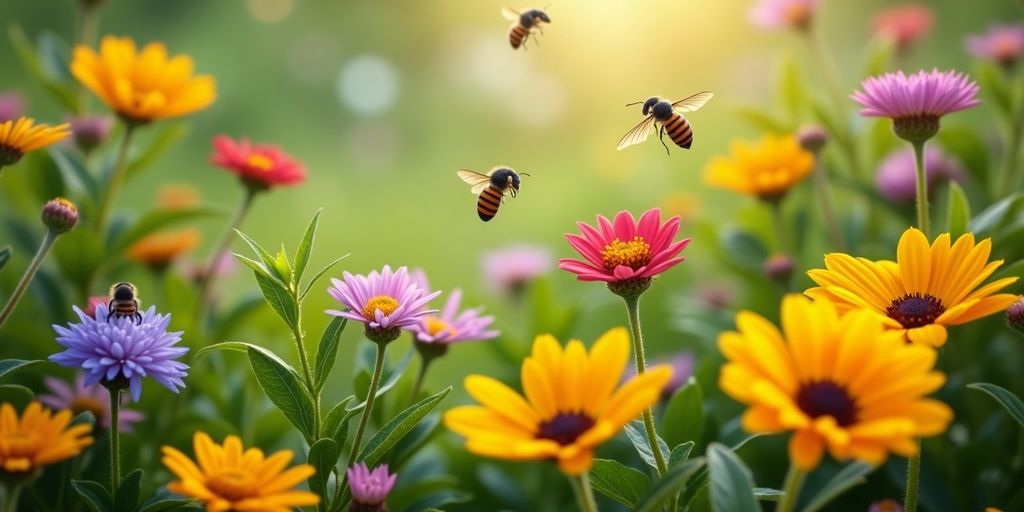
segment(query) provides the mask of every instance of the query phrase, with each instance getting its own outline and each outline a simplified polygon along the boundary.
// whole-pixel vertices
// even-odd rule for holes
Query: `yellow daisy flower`
[[[34,119],[21,117],[16,120],[10,120],[0,123],[0,167],[11,165],[19,161],[25,153],[50,145],[70,135],[69,123],[53,126],[42,124],[35,124]]]
[[[26,475],[43,466],[62,461],[76,456],[94,441],[90,434],[93,426],[85,423],[71,426],[72,414],[70,410],[63,410],[54,414],[37,402],[33,401],[26,407],[20,419],[13,406],[7,402],[0,405],[0,478],[5,474]]]
[[[194,437],[194,448],[198,465],[177,449],[167,446],[162,447],[164,465],[179,479],[168,484],[168,490],[181,495],[195,498],[205,503],[207,511],[290,512],[296,507],[317,505],[320,497],[311,492],[292,489],[297,485],[305,481],[316,472],[309,464],[301,464],[284,470],[293,457],[291,450],[281,450],[266,458],[259,448],[251,448],[243,452],[242,441],[236,436],[228,436],[221,447],[204,432],[195,432]]]
[[[840,316],[832,302],[787,295],[782,301],[782,332],[762,316],[744,310],[736,318],[738,332],[724,332],[718,339],[718,347],[728,360],[721,370],[719,384],[722,390],[734,399],[750,406],[741,418],[744,430],[754,433],[774,433],[794,431],[789,443],[789,456],[796,466],[806,471],[817,466],[826,448],[837,460],[856,459],[877,465],[883,462],[890,451],[907,457],[918,453],[917,437],[936,435],[944,431],[952,418],[952,411],[945,404],[922,396],[939,388],[946,378],[933,370],[937,352],[926,347],[905,343],[897,332],[884,329],[877,316],[867,311],[853,311]]]
[[[444,415],[445,426],[467,438],[466,448],[477,455],[512,460],[557,460],[561,470],[569,476],[581,475],[591,467],[594,448],[615,435],[623,426],[657,401],[672,372],[669,366],[655,367],[615,389],[629,360],[630,344],[625,328],[615,328],[602,335],[588,353],[581,341],[571,340],[564,350],[554,336],[542,335],[535,339],[531,356],[525,359],[521,372],[525,398],[497,380],[481,375],[470,375],[465,380],[466,390],[482,405],[455,407]]]
[[[188,55],[176,55],[169,58],[166,47],[161,43],[149,43],[139,53],[132,39],[125,37],[107,36],[101,41],[99,53],[81,44],[74,49],[70,68],[72,75],[122,117],[132,122],[141,123],[164,118],[177,117],[201,110],[212,104],[216,96],[214,79],[207,75],[193,75],[194,62]]]
[[[733,142],[730,157],[716,157],[705,167],[704,178],[705,184],[768,200],[781,198],[793,186],[799,183],[812,172],[814,165],[814,154],[801,147],[797,137],[792,135],[782,136],[767,135],[756,143],[741,141]]]
[[[1003,264],[1003,260],[989,261],[992,240],[986,239],[976,244],[972,233],[964,234],[953,243],[949,234],[941,234],[930,246],[923,232],[911,227],[902,235],[897,248],[897,261],[873,261],[840,253],[827,254],[825,258],[826,269],[811,270],[807,274],[820,286],[806,290],[806,295],[831,301],[842,311],[861,308],[870,310],[881,316],[887,328],[898,330],[907,340],[935,347],[941,347],[947,340],[946,326],[962,324],[1007,309],[1018,297],[1013,294],[994,294],[1019,279],[1015,277],[1000,279],[983,286],[980,285]]]

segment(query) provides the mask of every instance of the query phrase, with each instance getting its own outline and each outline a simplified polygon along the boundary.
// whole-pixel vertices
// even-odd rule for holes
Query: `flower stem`
[[[102,233],[112,209],[117,196],[125,180],[127,172],[127,154],[136,125],[126,121],[124,135],[118,150],[113,169],[107,186],[103,192],[95,221],[94,227],[97,233]]]
[[[632,337],[634,357],[638,375],[642,375],[646,370],[644,347],[639,319],[639,303],[640,295],[624,297]],[[649,445],[654,456],[659,477],[667,471],[667,466],[660,448],[654,423],[652,409],[648,408],[644,411],[642,416]]]
[[[24,294],[39,268],[46,255],[52,247],[58,235],[51,230],[48,229],[36,253],[15,289],[0,313],[0,327],[2,327],[15,308],[20,299]]]
[[[785,481],[783,490],[784,494],[781,498],[778,506],[775,512],[792,512],[795,508],[803,482],[807,473],[791,463]]]
[[[379,387],[385,359],[386,344],[377,343],[377,348],[375,366],[372,376],[366,399],[366,404],[363,411],[354,437],[351,451],[347,463],[351,465],[357,462],[356,457],[359,452],[359,447],[372,411],[377,391]]]
[[[229,246],[234,236],[234,232],[242,223],[252,203],[256,190],[251,187],[246,186],[242,199],[232,216],[227,228],[221,236],[210,255],[209,260],[204,268],[200,277],[200,288],[196,304],[195,315],[193,324],[199,333],[201,339],[205,329],[204,317],[208,306],[216,269],[224,252]]]
[[[918,228],[927,236],[929,236],[929,211],[927,181],[927,176],[924,159],[924,153],[925,141],[912,143],[915,155],[916,179],[916,187]]]
[[[581,512],[597,512],[598,510],[592,488],[589,479],[588,473],[584,472],[578,476],[572,476],[568,477],[576,498],[577,503]]]
[[[790,240],[788,236],[784,217],[780,200],[774,200],[769,202],[777,240],[777,249],[778,253],[792,256]]]
[[[834,251],[842,252],[845,250],[845,246],[841,229],[836,217],[829,191],[829,180],[827,171],[820,158],[820,155],[816,155],[816,167],[813,172],[814,176],[814,187],[819,200],[822,212]]]
[[[109,429],[110,441],[111,490],[111,497],[116,501],[116,494],[120,484],[119,432],[119,410],[120,404],[121,388],[116,386],[108,388],[110,399],[110,425]]]
[[[921,446],[920,439],[916,440],[918,448],[917,453],[908,459],[907,474],[907,480],[904,511],[907,512],[917,512],[919,480],[921,459]]]
[[[1015,180],[1014,171],[1020,152],[1022,131],[1024,131],[1024,112],[1020,112],[1011,123],[1006,143],[1006,153],[1001,174],[1001,188],[995,191],[994,198],[999,198],[1014,191]]]
[[[15,484],[5,488],[5,492],[3,508],[3,512],[16,512],[22,485],[20,484]]]
[[[421,363],[417,377],[410,397],[410,405],[415,404],[420,393],[429,367],[433,360],[432,358],[423,357],[421,353]]]
[[[313,396],[314,418],[314,439],[320,439],[321,421],[320,396],[316,389],[309,363],[309,358],[307,354],[303,339],[303,334],[301,326],[301,304],[296,291],[295,300],[297,305],[296,310],[296,321],[293,327],[293,336],[296,343],[306,385],[310,394]]]

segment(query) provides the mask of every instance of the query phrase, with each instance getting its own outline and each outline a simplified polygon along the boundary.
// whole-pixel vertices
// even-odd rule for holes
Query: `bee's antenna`
[[[519,175],[522,176],[530,177],[531,175],[529,173],[521,172],[520,171]]]
[[[635,105],[644,103],[644,101],[639,101],[631,103],[624,105],[627,107],[629,107]]]

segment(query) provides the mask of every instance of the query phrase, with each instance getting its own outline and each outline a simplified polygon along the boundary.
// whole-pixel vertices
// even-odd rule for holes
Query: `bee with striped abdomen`
[[[545,11],[540,9],[531,9],[520,13],[507,7],[502,7],[502,15],[514,23],[509,30],[509,40],[513,49],[517,49],[525,44],[526,41],[535,29],[543,34],[542,23],[551,23],[551,19]]]
[[[521,182],[520,176],[530,176],[525,173],[518,173],[513,169],[503,166],[496,166],[486,174],[464,169],[458,171],[457,173],[460,178],[471,186],[470,193],[478,194],[477,211],[480,219],[486,222],[492,219],[496,214],[506,192],[514,198],[518,193]]]
[[[113,285],[110,290],[110,301],[108,305],[109,312],[107,318],[108,323],[112,317],[130,317],[141,325],[142,317],[139,312],[140,306],[137,288],[132,283],[126,282],[120,282]]]
[[[659,97],[652,97],[645,101],[630,103],[627,107],[643,103],[642,114],[647,117],[627,133],[618,143],[617,150],[621,150],[632,145],[641,143],[648,137],[653,126],[657,123],[659,138],[668,153],[669,150],[663,139],[666,132],[675,144],[685,149],[689,149],[693,141],[693,134],[691,126],[682,113],[697,111],[712,98],[713,93],[709,91],[703,91],[674,103]]]

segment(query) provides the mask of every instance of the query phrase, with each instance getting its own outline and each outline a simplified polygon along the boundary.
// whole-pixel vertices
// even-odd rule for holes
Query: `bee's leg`
[[[663,124],[659,129],[659,140],[665,148],[668,155],[669,154],[670,156],[670,151],[666,143],[665,143],[663,138],[665,130]]]
[[[115,315],[113,315],[113,310],[112,310],[114,302],[112,299],[108,304],[108,314],[106,320],[108,322],[109,322],[111,317]]]
[[[136,311],[135,315],[134,313],[134,318],[137,322],[140,326],[142,322],[142,315],[138,312]]]

